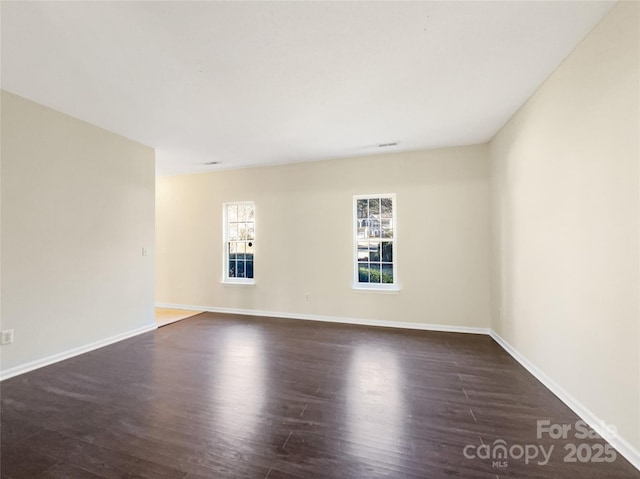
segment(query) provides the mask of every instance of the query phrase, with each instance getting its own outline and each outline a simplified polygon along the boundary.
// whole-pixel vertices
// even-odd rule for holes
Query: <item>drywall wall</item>
[[[483,328],[489,326],[489,205],[487,145],[247,169],[157,178],[157,303],[289,314]],[[397,197],[397,251],[400,291],[396,293],[354,291],[353,286],[353,195],[395,193]],[[254,201],[256,210],[256,286],[222,284],[222,204],[233,201]]]
[[[639,352],[640,348],[639,273],[639,158],[639,2],[620,2],[490,142],[492,170],[492,210],[494,243],[493,306],[493,329],[522,355],[596,417],[618,428],[619,437],[638,452],[640,444]]]
[[[1,347],[2,373],[94,343],[154,324],[154,219],[155,155],[154,150],[4,91],[1,105],[2,173],[1,183],[2,281],[2,329],[14,329],[15,343]],[[145,258],[141,255],[143,246],[149,248],[151,254]]]

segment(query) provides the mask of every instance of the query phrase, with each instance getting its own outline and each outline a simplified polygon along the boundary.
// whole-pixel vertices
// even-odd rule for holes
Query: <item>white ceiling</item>
[[[150,146],[157,149],[157,173],[174,174],[258,165],[366,155],[379,153],[487,142],[611,8],[615,2],[532,1],[405,2],[1,2],[2,88]],[[378,149],[376,144],[396,141],[398,146]],[[203,166],[209,161],[221,161],[220,166]]]

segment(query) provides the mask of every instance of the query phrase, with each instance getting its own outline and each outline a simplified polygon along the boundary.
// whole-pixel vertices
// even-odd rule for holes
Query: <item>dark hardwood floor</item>
[[[619,455],[611,462],[565,462],[567,444],[581,445],[580,458],[604,459],[605,443],[601,439],[577,440],[572,430],[566,440],[537,437],[537,420],[549,420],[550,424],[574,425],[579,418],[487,336],[396,330],[278,319],[202,314],[143,335],[4,381],[1,385],[1,478],[226,478],[243,477],[264,479],[302,478],[639,478],[640,473]],[[509,451],[505,462],[477,457],[496,450],[502,439]],[[527,464],[520,451],[535,452],[539,455]],[[544,464],[540,446],[546,451],[553,445],[548,464]]]

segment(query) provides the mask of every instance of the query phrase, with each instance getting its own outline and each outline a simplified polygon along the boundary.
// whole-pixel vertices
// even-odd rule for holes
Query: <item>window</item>
[[[224,282],[254,284],[255,224],[255,207],[253,202],[240,202],[238,203],[226,203],[223,208],[224,226],[224,277]]]
[[[395,195],[391,194],[380,195],[354,196],[354,236],[355,250],[354,287],[369,289],[397,289],[396,272],[396,259],[395,242],[396,238],[395,223]]]

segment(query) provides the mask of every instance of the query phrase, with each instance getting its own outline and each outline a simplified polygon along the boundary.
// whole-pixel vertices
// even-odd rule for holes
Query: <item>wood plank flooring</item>
[[[1,477],[6,479],[39,478],[249,478],[264,479],[295,478],[639,478],[640,473],[618,454],[613,462],[564,462],[567,443],[584,444],[581,457],[605,447],[603,440],[537,438],[536,421],[574,425],[579,418],[487,336],[410,331],[266,318],[254,318],[205,313],[131,339],[1,382]],[[494,447],[501,439],[511,450],[505,462],[482,458],[482,445]],[[541,455],[527,462],[516,446],[553,449],[548,464],[540,465]]]

